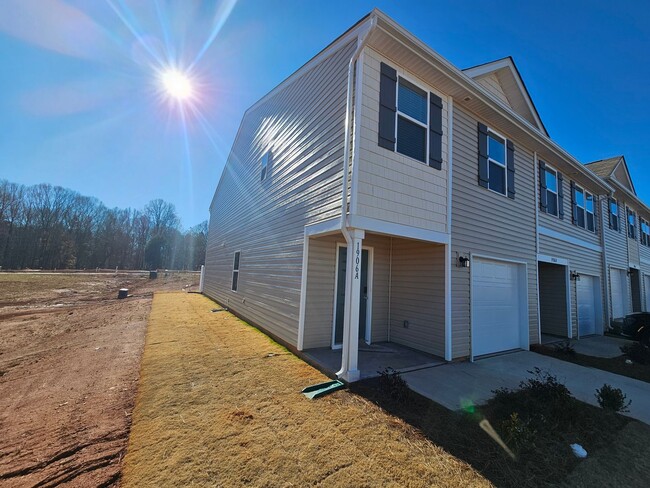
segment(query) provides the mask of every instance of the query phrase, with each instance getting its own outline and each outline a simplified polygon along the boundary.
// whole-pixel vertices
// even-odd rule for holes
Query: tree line
[[[0,269],[86,269],[105,268],[136,269],[156,269],[160,268],[196,270],[204,263],[207,235],[207,220],[185,231],[181,231],[181,223],[173,204],[160,199],[153,200],[140,210],[132,209],[108,208],[99,200],[62,187],[43,184],[27,186],[0,179]]]

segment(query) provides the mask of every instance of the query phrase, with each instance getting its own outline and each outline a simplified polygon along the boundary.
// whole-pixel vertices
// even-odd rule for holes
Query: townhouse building
[[[615,308],[609,297],[611,270],[634,268],[643,273],[644,250],[628,246],[625,261],[605,250],[615,237],[608,224],[611,197],[643,215],[646,231],[649,214],[633,192],[602,176],[598,163],[584,166],[550,138],[511,57],[461,71],[377,9],[374,10],[246,111],[211,204],[204,293],[298,351],[322,348],[340,350],[339,376],[352,382],[360,377],[359,344],[393,343],[451,361],[528,348],[546,335],[574,337],[603,333]]]

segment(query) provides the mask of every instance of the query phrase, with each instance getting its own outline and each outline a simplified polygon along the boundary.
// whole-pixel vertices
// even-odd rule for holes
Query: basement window
[[[232,277],[232,283],[231,290],[236,292],[238,288],[238,282],[240,263],[240,257],[241,251],[236,251],[234,254],[233,268]]]

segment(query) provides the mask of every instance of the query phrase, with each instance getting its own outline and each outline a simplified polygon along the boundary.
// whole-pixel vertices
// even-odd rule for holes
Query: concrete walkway
[[[581,366],[531,352],[522,351],[479,360],[473,363],[467,362],[446,364],[442,366],[406,373],[402,375],[413,390],[452,410],[456,410],[470,403],[478,404],[483,403],[494,395],[492,391],[501,387],[516,388],[531,375],[528,371],[537,367],[554,375],[567,386],[573,396],[584,402],[596,405],[595,391],[605,383],[621,389],[632,402],[628,416],[650,424],[650,384],[633,379],[596,369]]]
[[[605,358],[614,358],[622,355],[621,348],[622,346],[631,345],[633,341],[622,338],[607,336],[592,336],[573,341],[571,342],[576,352],[584,355]]]

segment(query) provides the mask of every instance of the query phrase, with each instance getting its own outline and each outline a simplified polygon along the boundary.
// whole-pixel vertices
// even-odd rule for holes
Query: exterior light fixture
[[[571,275],[570,275],[572,280],[576,281],[580,281],[580,275],[576,270],[572,270],[574,271],[571,271]]]

